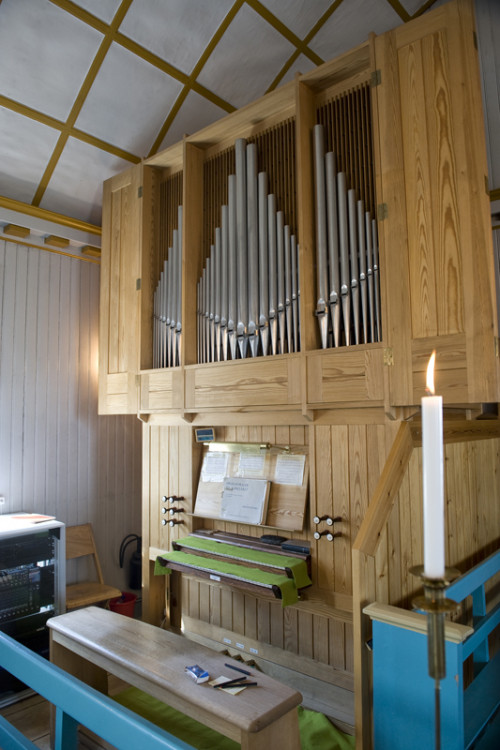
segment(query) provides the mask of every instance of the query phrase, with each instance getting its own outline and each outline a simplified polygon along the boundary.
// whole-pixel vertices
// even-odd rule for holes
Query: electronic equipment
[[[64,525],[57,521],[34,523],[22,520],[22,514],[16,516],[0,515],[0,630],[48,659],[49,641],[46,623],[49,618],[64,611],[65,572]],[[0,705],[5,705],[21,698],[26,694],[26,686],[0,667]]]

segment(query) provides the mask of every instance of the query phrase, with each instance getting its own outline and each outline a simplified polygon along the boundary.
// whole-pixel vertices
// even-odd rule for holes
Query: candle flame
[[[434,379],[434,366],[436,355],[436,351],[434,350],[431,355],[427,368],[426,383],[427,391],[433,395],[435,394]]]

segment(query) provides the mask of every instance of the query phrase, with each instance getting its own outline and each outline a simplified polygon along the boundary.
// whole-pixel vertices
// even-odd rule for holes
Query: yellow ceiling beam
[[[122,0],[120,6],[106,32],[74,103],[37,189],[32,202],[35,207],[39,205],[54,171],[88,94],[109,49],[116,35],[118,29],[133,0]]]

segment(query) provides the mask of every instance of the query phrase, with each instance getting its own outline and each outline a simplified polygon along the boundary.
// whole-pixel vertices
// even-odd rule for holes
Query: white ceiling
[[[192,133],[291,79],[297,71],[303,73],[365,41],[370,32],[381,33],[442,2],[429,0],[74,0],[0,0],[0,195],[97,225],[101,222],[102,181],[179,140],[186,133]],[[496,5],[499,0],[483,0]]]

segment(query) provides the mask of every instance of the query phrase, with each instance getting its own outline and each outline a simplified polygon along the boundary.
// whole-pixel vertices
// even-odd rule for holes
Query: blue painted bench
[[[80,723],[120,750],[129,750],[133,748],[147,748],[151,750],[193,750],[192,746],[180,740],[73,677],[0,631],[0,665],[50,702],[56,706],[54,750],[76,750],[78,746],[77,731]],[[36,750],[37,746],[29,740],[4,718],[0,716],[0,747],[4,750]]]
[[[485,583],[500,571],[500,549],[455,581],[447,590],[447,597],[459,603],[472,596],[473,627],[447,622],[445,628],[446,677],[441,681],[441,746],[447,750],[465,750],[474,744],[475,748],[500,748],[500,712],[495,716],[500,706],[500,652],[490,659],[488,644],[488,637],[500,623],[500,603],[486,611]],[[374,602],[362,610],[372,619],[373,633],[373,705],[374,745],[376,750],[420,750],[425,747],[434,747],[434,680],[428,676],[427,657],[427,619],[425,615]],[[471,656],[474,664],[472,682],[465,688],[463,664]]]

